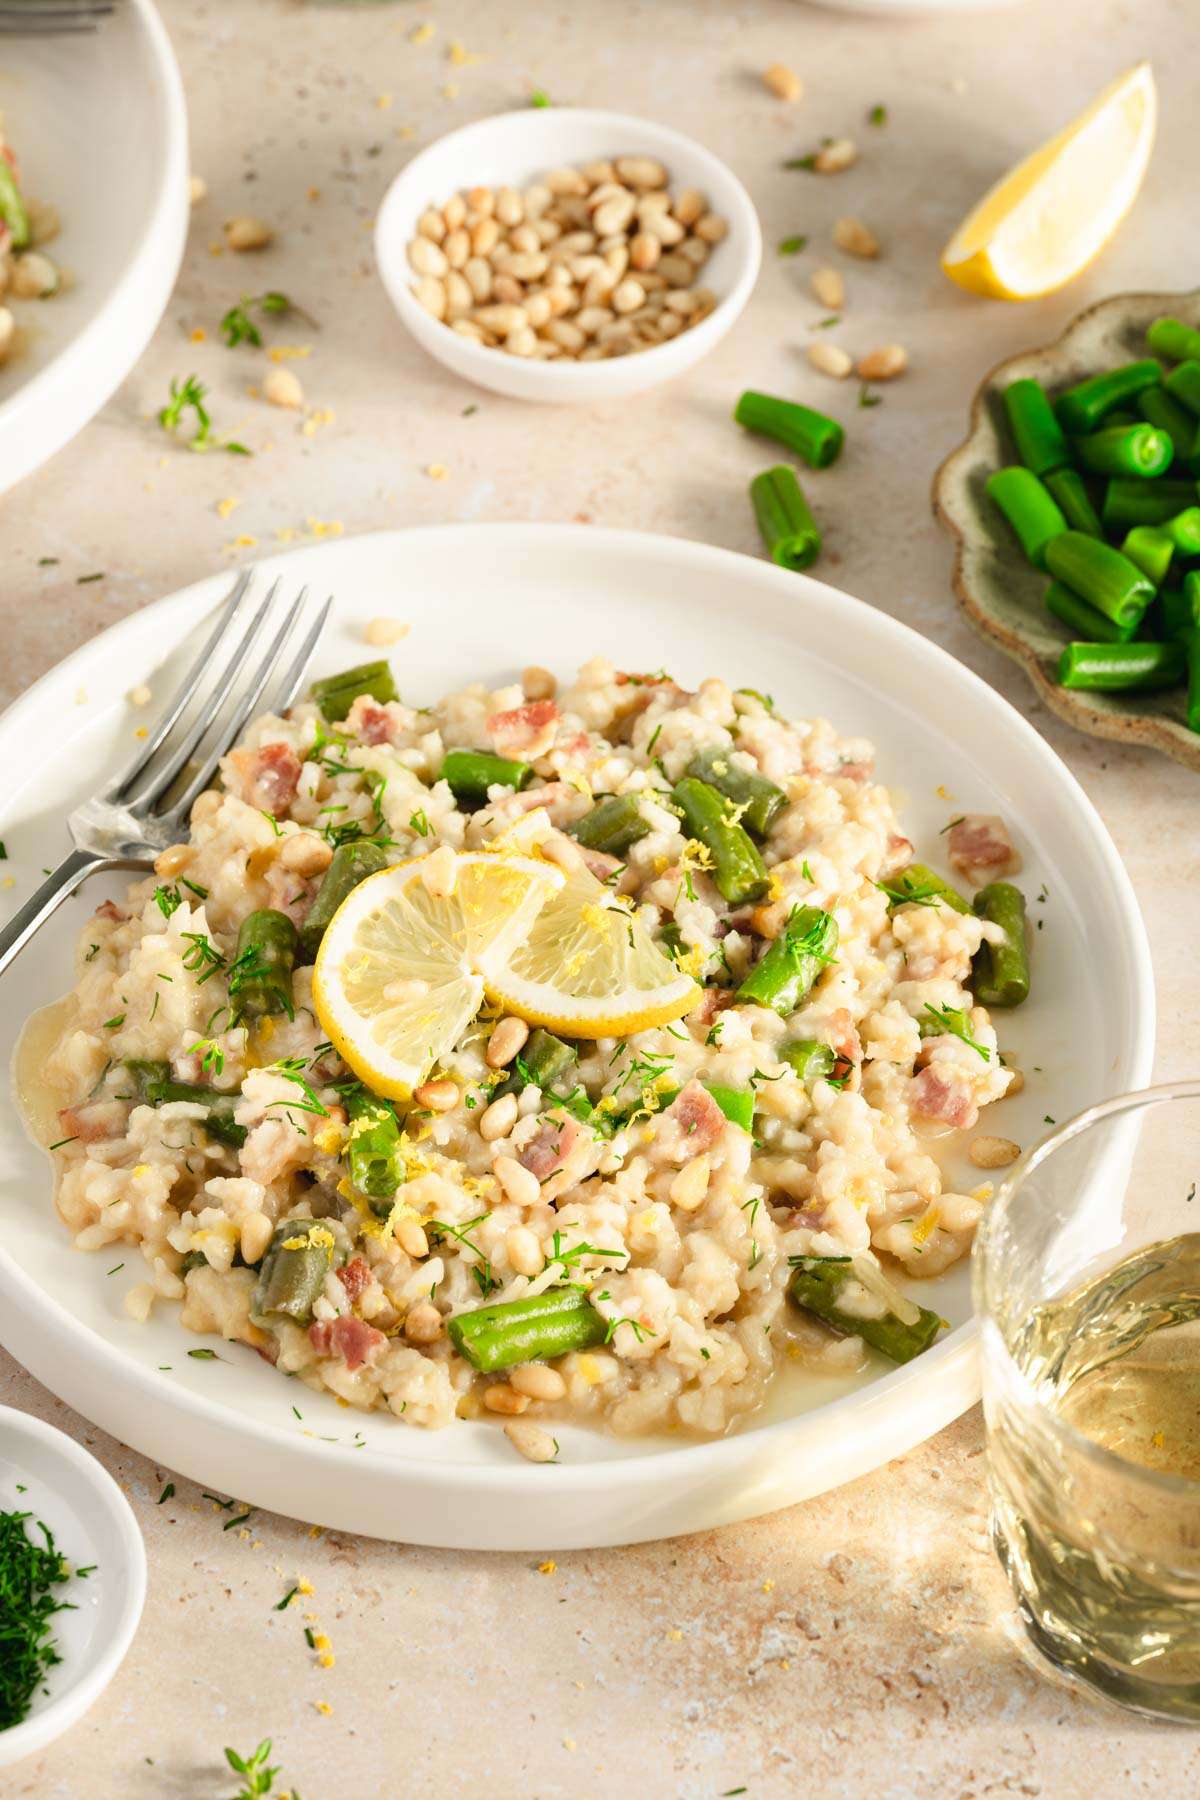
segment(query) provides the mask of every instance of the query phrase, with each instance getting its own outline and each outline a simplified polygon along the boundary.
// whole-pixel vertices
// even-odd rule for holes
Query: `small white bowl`
[[[726,165],[692,138],[643,119],[603,110],[549,107],[524,109],[482,120],[443,137],[416,156],[390,186],[378,214],[375,237],[376,258],[382,279],[398,315],[424,349],[456,373],[481,386],[515,398],[549,402],[589,402],[633,394],[683,373],[715,347],[739,316],[755,283],[761,260],[761,231],[755,209],[743,185]],[[659,346],[599,362],[533,361],[473,343],[427,313],[411,292],[415,279],[406,254],[421,214],[430,206],[441,207],[456,192],[476,185],[525,187],[552,168],[629,154],[654,156],[667,167],[671,188],[697,187],[730,226],[697,280],[718,294],[718,304],[706,319]]]
[[[58,1429],[15,1409],[0,1406],[0,1511],[28,1511],[48,1527],[72,1568],[95,1568],[86,1578],[73,1578],[53,1590],[55,1599],[70,1602],[74,1609],[58,1612],[51,1621],[52,1636],[62,1660],[48,1672],[24,1721],[0,1733],[0,1768],[42,1750],[78,1721],[107,1687],[130,1646],[140,1619],[146,1591],[146,1557],[141,1535],[128,1501],[100,1463]]]

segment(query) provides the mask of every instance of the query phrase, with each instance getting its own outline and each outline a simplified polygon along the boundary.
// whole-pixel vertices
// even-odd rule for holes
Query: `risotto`
[[[967,1252],[983,1200],[945,1189],[936,1150],[1011,1086],[987,1006],[1024,998],[1024,928],[1013,847],[998,819],[959,818],[942,842],[958,875],[983,889],[974,904],[914,857],[864,739],[841,739],[827,721],[783,719],[767,696],[710,679],[688,692],[664,673],[628,674],[597,657],[561,692],[545,669],[496,691],[475,683],[429,707],[404,704],[384,663],[323,682],[285,717],[260,717],[194,807],[190,840],[168,849],[120,904],[102,903],[81,936],[75,992],[44,1071],[62,1118],[56,1204],[79,1249],[139,1246],[147,1269],[124,1303],[139,1320],[166,1301],[190,1331],[239,1342],[312,1387],[425,1428],[494,1414],[527,1457],[552,1460],[556,1418],[630,1432],[675,1429],[718,1434],[759,1402],[782,1355],[837,1374],[923,1351],[944,1322],[908,1297],[908,1278],[935,1276]],[[410,1090],[374,1090],[354,1045],[324,1025],[321,949],[394,865],[413,864],[425,905],[446,904],[459,869],[484,885],[509,855],[561,882],[586,882],[638,937],[677,1016],[622,1034],[546,1027],[547,1014],[499,1002],[488,980]],[[387,1002],[402,1010],[429,985],[402,981]]]

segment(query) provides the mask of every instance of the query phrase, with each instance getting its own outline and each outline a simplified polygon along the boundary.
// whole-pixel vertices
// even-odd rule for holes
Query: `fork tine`
[[[262,601],[248,627],[235,646],[227,662],[217,675],[213,685],[197,716],[168,760],[150,774],[144,785],[125,802],[131,808],[147,808],[167,791],[193,756],[228,697],[237,674],[261,632],[280,586],[278,577]]]
[[[134,759],[102,792],[102,798],[117,803],[157,752],[193,697],[205,673],[210,669],[218,647],[235,620],[254,574],[252,567],[243,571],[220,611],[216,625],[152,730],[145,744]]]
[[[186,816],[195,798],[208,784],[222,754],[239,740],[243,730],[258,708],[262,696],[286,643],[303,612],[308,594],[308,588],[304,586],[287,611],[281,625],[260,660],[254,677],[232,716],[219,735],[209,754],[192,776],[183,792],[164,816],[171,818]]]
[[[334,602],[331,594],[322,605],[313,624],[305,636],[293,660],[283,675],[270,703],[270,710],[276,714],[281,713],[292,704],[303,682],[308,664],[323,631]]]

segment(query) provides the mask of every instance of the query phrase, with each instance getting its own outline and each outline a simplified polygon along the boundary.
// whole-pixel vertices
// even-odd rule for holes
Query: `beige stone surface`
[[[307,6],[296,0],[172,0],[164,7],[189,90],[195,168],[208,182],[178,289],[150,350],[113,401],[71,447],[5,499],[0,513],[6,696],[114,619],[183,583],[295,533],[473,519],[574,519],[659,530],[755,552],[745,486],[763,456],[726,418],[741,385],[783,389],[843,413],[851,439],[840,465],[808,483],[828,536],[821,574],[936,638],[1012,699],[1066,759],[1104,815],[1138,887],[1154,949],[1160,1001],[1159,1075],[1195,1072],[1197,777],[1157,757],[1081,739],[1044,713],[1022,676],[956,617],[927,496],[936,461],[961,435],[972,387],[999,358],[1056,335],[1073,312],[1110,291],[1181,286],[1191,276],[1200,55],[1191,0],[1042,0],[1002,14],[888,23],[832,15],[789,0],[576,0]],[[94,1450],[128,1490],[147,1538],[152,1584],[140,1635],[107,1696],[63,1742],[0,1778],[3,1796],[222,1797],[234,1789],[220,1751],[273,1735],[285,1777],[307,1799],[474,1791],[498,1796],[786,1794],[813,1790],[830,1796],[1183,1795],[1200,1790],[1200,1739],[1117,1714],[1035,1675],[1021,1658],[1005,1588],[986,1541],[981,1425],[974,1413],[901,1462],[786,1514],[696,1539],[556,1559],[433,1552],[333,1536],[262,1514],[238,1529],[188,1481],[157,1506],[168,1475],[74,1417],[0,1354],[0,1397],[58,1422]],[[543,412],[466,388],[417,352],[372,277],[370,223],[386,183],[412,150],[453,125],[522,102],[536,85],[556,99],[641,111],[697,134],[740,171],[760,208],[769,251],[758,290],[735,333],[693,377],[624,405]],[[1116,245],[1069,292],[1020,309],[968,300],[938,274],[936,251],[983,187],[1125,65],[1153,56],[1164,102],[1160,143],[1144,195]],[[312,350],[296,367],[318,419],[312,429],[250,396],[270,366],[261,352],[223,348],[215,324],[237,295],[271,287],[295,295],[321,322],[275,328],[273,340]],[[872,411],[809,367],[813,267],[846,261],[849,302],[835,339],[855,353],[899,340],[912,365]],[[254,461],[188,455],[153,425],[170,377],[194,370],[211,386],[216,427],[253,445]],[[853,135],[862,155],[850,172],[821,179],[779,167],[826,136]],[[832,221],[849,211],[869,222],[885,249],[873,266],[830,256]],[[224,219],[248,211],[275,227],[275,245],[254,257],[215,253]],[[780,60],[802,76],[805,98],[786,106],[764,90],[760,72]],[[329,1634],[336,1662],[323,1671],[303,1640],[306,1612]],[[796,232],[811,238],[806,254],[781,261],[773,246]],[[314,1594],[274,1610],[300,1576]],[[884,128],[865,122],[876,102],[890,109]]]

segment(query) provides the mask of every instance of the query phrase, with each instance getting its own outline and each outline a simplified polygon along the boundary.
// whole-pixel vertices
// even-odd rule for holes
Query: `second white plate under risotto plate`
[[[938,833],[957,811],[999,812],[1015,830],[1035,919],[1033,995],[1019,1012],[1002,1017],[1002,1043],[1028,1075],[1024,1094],[1004,1104],[1004,1131],[1026,1144],[1088,1103],[1148,1081],[1153,1047],[1154,991],[1146,934],[1129,881],[1097,813],[1063,764],[1012,707],[945,652],[894,620],[821,583],[721,550],[660,537],[571,526],[480,525],[385,533],[292,551],[264,566],[338,599],[317,672],[364,660],[366,622],[382,614],[409,620],[412,631],[391,655],[404,698],[419,703],[477,678],[497,685],[535,661],[563,677],[596,652],[629,669],[667,666],[687,686],[719,671],[733,684],[769,688],[784,714],[828,716],[842,733],[870,737],[919,858],[937,861]],[[10,1106],[0,1121],[0,1341],[55,1393],[155,1461],[245,1501],[332,1527],[434,1546],[546,1551],[644,1541],[766,1513],[853,1478],[910,1449],[966,1409],[979,1395],[967,1273],[963,1264],[922,1289],[953,1326],[938,1345],[908,1366],[839,1380],[784,1368],[766,1407],[721,1441],[606,1437],[578,1426],[556,1427],[562,1458],[554,1466],[523,1463],[492,1423],[460,1422],[446,1431],[423,1433],[384,1413],[356,1414],[280,1375],[245,1347],[224,1345],[219,1361],[189,1359],[194,1340],[166,1305],[144,1326],[124,1315],[122,1291],[139,1278],[140,1259],[76,1253],[52,1206],[50,1168]],[[0,719],[0,764],[9,774],[0,825],[18,904],[68,846],[64,815],[131,752],[139,720],[125,696],[139,681],[165,697],[230,577],[227,571],[162,600],[89,642],[37,684]],[[4,978],[0,1037],[10,1058],[24,1019],[73,985],[72,942],[86,915],[120,880],[96,882],[63,909]]]

